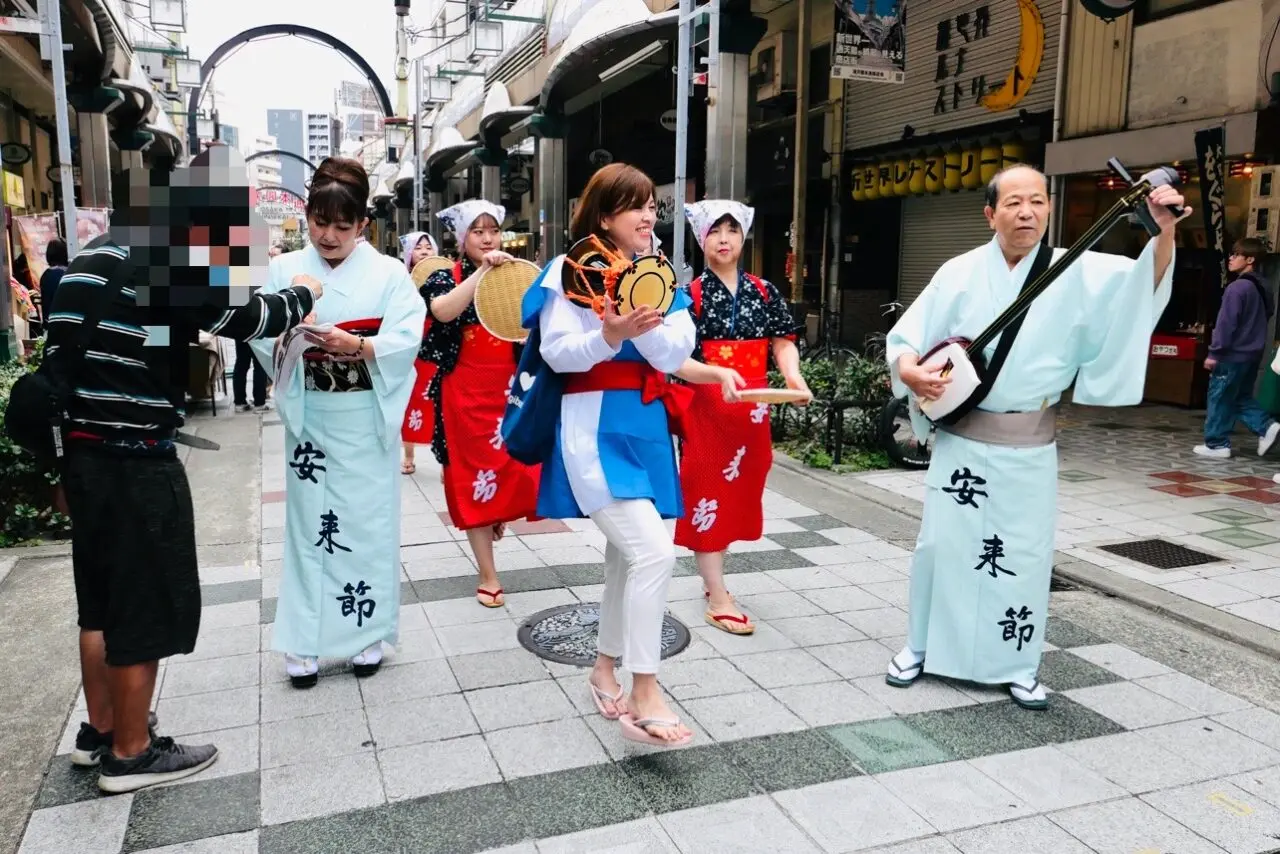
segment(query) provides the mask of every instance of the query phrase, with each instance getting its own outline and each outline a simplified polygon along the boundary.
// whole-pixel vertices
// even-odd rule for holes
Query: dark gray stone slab
[[[123,852],[128,853],[255,829],[259,824],[259,772],[253,772],[205,781],[196,781],[174,786],[147,789],[135,793],[124,840]]]
[[[1044,653],[1038,673],[1038,679],[1047,687],[1059,692],[1107,684],[1123,680],[1118,675],[1083,659],[1065,650],[1058,650]]]
[[[728,754],[717,744],[632,757],[618,763],[623,771],[637,784],[650,808],[656,813],[667,813],[747,797],[760,792],[738,766],[732,763]]]
[[[754,783],[766,792],[783,791],[860,775],[861,773],[849,755],[818,730],[800,731],[725,743],[723,749]]]
[[[406,851],[392,826],[389,807],[377,807],[284,824],[264,826],[259,833],[259,854],[353,854],[402,854]]]

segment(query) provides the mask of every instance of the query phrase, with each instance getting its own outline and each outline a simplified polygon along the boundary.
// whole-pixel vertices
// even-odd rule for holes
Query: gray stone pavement
[[[401,642],[379,675],[357,682],[341,661],[325,667],[318,687],[301,693],[287,685],[280,655],[268,651],[280,566],[285,475],[282,427],[263,427],[259,486],[256,418],[198,420],[200,430],[231,430],[218,464],[189,459],[203,513],[205,609],[197,651],[165,663],[156,706],[164,734],[216,741],[223,755],[207,772],[170,786],[105,798],[67,756],[82,713],[73,680],[48,688],[62,704],[42,722],[49,735],[26,802],[33,808],[18,850],[28,852],[584,852],[844,852],[1258,852],[1280,851],[1280,670],[1276,659],[1121,601],[1076,588],[1054,593],[1041,678],[1053,692],[1047,713],[1018,711],[1001,691],[926,677],[906,692],[884,685],[883,666],[903,640],[908,563],[916,525],[910,516],[784,468],[775,470],[766,500],[767,537],[730,555],[731,589],[760,626],[753,637],[732,637],[704,625],[699,582],[686,556],[671,586],[670,613],[691,628],[691,644],[668,661],[661,677],[675,707],[697,735],[690,747],[662,753],[628,744],[591,706],[582,669],[541,660],[518,645],[517,632],[525,618],[548,607],[598,598],[602,537],[588,522],[517,527],[500,545],[507,606],[489,611],[475,603],[473,569],[461,534],[442,521],[443,497],[429,451],[419,450],[417,475],[403,479]],[[0,590],[40,571],[39,562],[23,560]],[[73,603],[51,602],[64,631]]]

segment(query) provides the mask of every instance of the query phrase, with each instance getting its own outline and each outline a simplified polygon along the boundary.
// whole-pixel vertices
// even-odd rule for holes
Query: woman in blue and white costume
[[[597,660],[588,680],[595,706],[607,720],[620,720],[625,739],[670,747],[688,743],[693,734],[669,710],[657,681],[667,590],[676,560],[672,537],[663,520],[681,518],[683,507],[667,406],[677,397],[664,376],[680,368],[693,351],[696,335],[686,292],[681,289],[665,316],[644,305],[622,317],[610,301],[599,312],[565,297],[562,278],[565,255],[552,260],[540,280],[541,308],[527,300],[527,314],[539,310],[540,354],[552,371],[568,375],[561,404],[557,446],[542,467],[537,511],[544,518],[591,518],[606,536],[605,582],[600,611]],[[570,229],[575,242],[592,234],[607,240],[625,256],[651,253],[656,212],[653,183],[643,172],[624,164],[610,164],[594,174],[584,191]],[[614,671],[619,656],[633,675],[633,690],[626,699]]]

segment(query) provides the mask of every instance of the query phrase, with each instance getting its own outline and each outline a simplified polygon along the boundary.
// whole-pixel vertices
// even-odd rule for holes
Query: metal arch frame
[[[336,50],[352,62],[364,75],[374,90],[386,117],[394,117],[394,111],[389,94],[370,65],[347,44],[329,34],[307,26],[292,24],[271,24],[244,30],[218,46],[202,64],[200,86],[192,90],[189,97],[187,113],[189,154],[194,155],[199,153],[199,138],[196,126],[198,107],[212,72],[231,51],[240,46],[269,36],[282,35],[301,36],[321,42]]]
[[[255,152],[244,158],[246,164],[256,159],[271,156],[281,156],[290,158],[299,162],[309,167],[313,172],[317,170],[318,166],[305,157],[294,152],[278,149],[272,149]]]
[[[261,184],[255,189],[260,190],[276,190],[292,196],[300,201],[305,205],[308,201],[305,197],[282,185],[268,184]]]

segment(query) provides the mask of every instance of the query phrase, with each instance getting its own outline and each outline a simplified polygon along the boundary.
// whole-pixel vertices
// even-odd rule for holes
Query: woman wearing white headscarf
[[[685,515],[676,523],[675,544],[693,550],[708,600],[705,621],[731,634],[752,634],[755,625],[735,605],[724,584],[724,553],[732,542],[760,540],[763,532],[763,490],[773,458],[768,404],[741,403],[739,389],[765,387],[771,354],[790,388],[809,391],[800,373],[794,321],[786,301],[772,284],[747,273],[737,266],[755,213],[751,207],[730,200],[708,200],[686,206],[686,215],[707,263],[704,272],[690,284],[691,308],[699,339],[693,355],[675,375],[690,383],[696,396],[686,416],[686,437],[681,446],[681,483]]]
[[[428,394],[429,385],[436,372],[435,364],[428,361],[420,348],[419,357],[415,364],[417,379],[405,416],[402,432],[403,455],[401,470],[403,474],[410,475],[415,471],[415,444],[431,444],[435,420],[434,410]],[[405,266],[411,275],[414,267],[425,258],[439,254],[435,241],[426,232],[411,232],[400,238]],[[424,343],[432,321],[429,314],[422,330]]]
[[[443,469],[443,485],[452,524],[466,533],[479,570],[477,600],[486,607],[501,607],[505,602],[494,562],[494,542],[502,536],[506,522],[535,516],[540,467],[523,465],[507,455],[500,431],[508,394],[516,374],[518,345],[494,337],[480,324],[474,305],[476,286],[487,269],[515,260],[500,249],[504,208],[482,200],[468,200],[439,213],[440,218],[456,236],[460,258],[452,269],[434,272],[421,287],[432,321],[423,344],[422,354],[439,368],[429,391],[436,415],[431,450]]]

